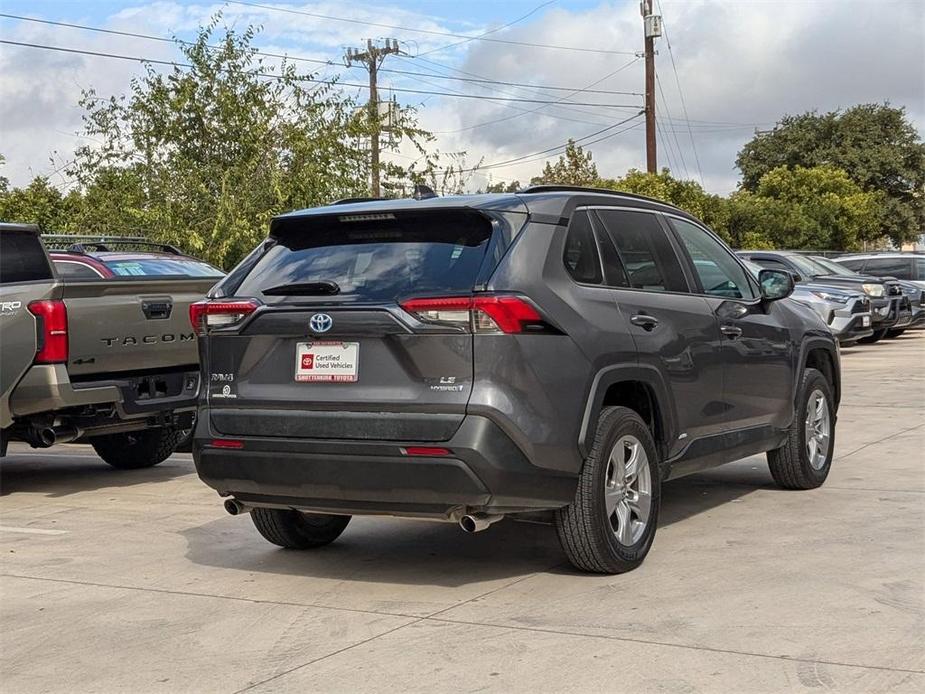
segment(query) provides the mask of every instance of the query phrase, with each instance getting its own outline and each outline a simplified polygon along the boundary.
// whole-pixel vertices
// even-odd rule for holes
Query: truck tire
[[[172,427],[159,427],[140,431],[91,437],[89,441],[99,456],[109,465],[118,469],[140,469],[154,466],[167,459],[174,451],[182,436],[182,432]]]
[[[555,523],[561,546],[571,563],[580,570],[608,574],[622,573],[634,569],[642,563],[652,544],[656,530],[660,505],[660,474],[656,448],[648,427],[635,411],[622,407],[610,407],[602,411],[591,451],[583,465],[573,503],[555,512]]]
[[[771,474],[777,484],[786,489],[804,490],[816,488],[822,485],[830,470],[834,447],[835,415],[831,387],[821,372],[815,369],[807,368],[804,372],[799,391],[794,422],[789,431],[787,442],[781,447],[766,454]]]
[[[251,518],[259,533],[269,542],[288,549],[307,549],[319,547],[329,544],[338,538],[351,520],[351,516],[320,514],[310,514],[290,509],[257,508],[251,511]]]
[[[889,340],[900,336],[905,332],[905,329],[891,329],[887,331],[886,336]]]

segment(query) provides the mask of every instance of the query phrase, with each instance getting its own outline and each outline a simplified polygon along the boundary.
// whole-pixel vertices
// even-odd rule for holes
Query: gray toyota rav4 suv
[[[513,194],[347,202],[281,215],[271,222],[269,237],[189,312],[198,334],[205,382],[193,447],[200,478],[221,494],[230,513],[249,512],[260,534],[286,548],[318,547],[337,539],[354,513],[411,516],[458,522],[465,531],[477,531],[508,515],[551,510],[563,549],[576,568],[614,574],[636,567],[648,552],[657,528],[662,481],[766,451],[772,475],[783,488],[806,489],[822,485],[830,469],[840,388],[839,353],[835,339],[816,313],[786,298],[793,287],[791,274],[770,268],[754,278],[722,241],[690,215],[664,203],[623,193],[541,185]]]

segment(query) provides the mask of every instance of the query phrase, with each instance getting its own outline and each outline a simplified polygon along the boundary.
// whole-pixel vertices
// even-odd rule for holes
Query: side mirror
[[[787,297],[791,295],[794,289],[794,281],[792,273],[784,270],[772,269],[762,269],[759,273],[758,277],[760,288],[762,298],[767,301],[776,301]]]

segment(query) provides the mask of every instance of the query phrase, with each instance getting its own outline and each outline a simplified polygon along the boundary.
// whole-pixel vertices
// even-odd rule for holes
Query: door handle
[[[630,319],[630,322],[634,325],[641,327],[647,331],[651,331],[658,326],[659,322],[657,318],[643,313],[633,315]]]
[[[742,329],[735,326],[729,325],[723,325],[720,329],[722,334],[728,337],[729,339],[734,340],[742,335]]]

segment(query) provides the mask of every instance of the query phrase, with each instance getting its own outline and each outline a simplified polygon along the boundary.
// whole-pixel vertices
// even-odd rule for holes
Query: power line
[[[549,5],[553,4],[559,0],[549,0],[536,7],[526,14],[516,19],[501,26],[487,31],[480,35],[465,39],[420,53],[419,56],[426,55],[445,50],[476,40],[481,39],[490,34],[496,33],[528,18],[540,10]]]
[[[633,59],[610,73],[589,84],[582,88],[576,89],[560,99],[556,100],[551,104],[560,104],[575,94],[585,92],[591,88],[610,78],[638,61],[639,57],[634,57]],[[470,130],[510,120],[519,116],[515,115],[491,120],[454,130],[442,131],[435,131],[435,134],[453,134]],[[523,115],[534,113],[546,107],[542,106],[534,109],[527,110]],[[568,104],[573,104],[576,102],[564,102]],[[460,71],[464,74],[473,74],[467,73]]]
[[[677,156],[680,160],[683,171],[684,178],[689,178],[689,173],[680,143],[677,136],[677,133],[673,131],[671,134],[673,136],[676,149]],[[656,82],[658,94],[661,98],[662,106],[669,119],[671,118],[666,97],[662,88],[662,84],[660,78],[656,77]]]
[[[195,42],[179,39],[127,31],[50,20],[5,13],[0,13],[0,18],[16,20],[94,32],[99,33],[154,41],[192,46]],[[442,75],[429,75],[436,78],[464,82],[481,83],[555,91],[570,91],[572,87],[521,83],[481,78],[480,79]],[[340,66],[340,64],[330,60],[317,59],[270,52],[258,49],[255,54],[260,56],[283,60],[305,62],[327,66]],[[611,90],[584,90],[585,92],[600,94],[641,96],[640,92]],[[409,71],[383,68],[380,72],[419,77],[420,73]],[[205,45],[209,50],[222,50],[223,46]],[[549,4],[558,0],[550,0]]]
[[[572,139],[565,143],[536,152],[523,155],[507,160],[467,169],[456,170],[457,173],[485,170],[509,165],[515,163],[527,163],[522,160],[524,160],[541,155],[551,154],[558,150],[565,148],[571,143],[577,144],[618,127],[631,121],[644,114],[640,111],[632,116],[606,127],[576,139]],[[623,131],[619,131],[593,141],[585,143],[585,145],[590,145],[618,134]]]
[[[624,55],[635,55],[635,51],[623,51],[604,49],[525,42],[480,36],[474,37],[462,34],[437,30],[432,30],[373,22],[334,16],[294,9],[267,5],[239,0],[226,0],[227,3],[255,8],[348,23],[410,32],[414,33],[449,37],[469,40],[473,40],[532,48],[550,49],[594,53]]]
[[[660,0],[656,0],[662,19],[663,31],[671,62],[683,112],[685,119],[688,117],[685,101],[670,41],[664,19],[664,15],[661,6]],[[695,143],[692,130],[688,128],[690,140],[696,163],[701,184],[702,187],[704,184],[703,176]]]
[[[99,57],[178,67],[193,68],[191,64],[172,61],[78,49],[0,39],[0,43],[9,45]],[[422,94],[460,98],[514,102],[548,104],[555,104],[560,102],[537,99],[511,98],[447,92],[430,91],[398,87],[381,87],[381,89],[392,92]],[[619,109],[636,109],[639,105],[623,104],[610,104],[570,102],[570,104]],[[321,84],[330,84],[330,81],[304,77],[294,77],[293,80]],[[336,82],[338,86],[365,89],[369,89],[368,85],[352,83]],[[279,75],[270,73],[254,72],[255,76],[279,80],[283,78]]]

